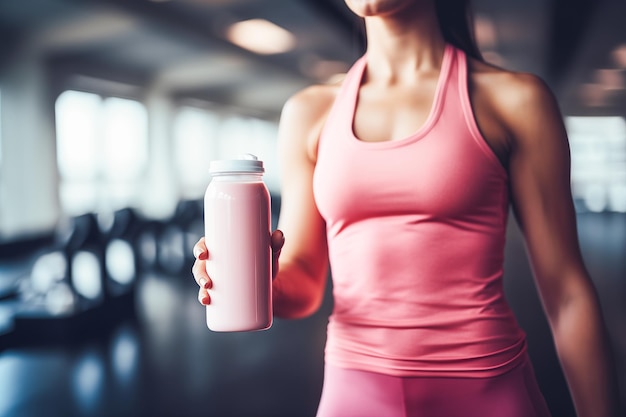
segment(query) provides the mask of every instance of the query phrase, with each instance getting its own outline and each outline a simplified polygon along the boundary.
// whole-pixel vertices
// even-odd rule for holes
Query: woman
[[[614,383],[602,319],[595,292],[581,259],[570,192],[568,144],[559,109],[547,87],[536,76],[505,71],[482,62],[469,30],[466,1],[448,2],[429,0],[346,0],[348,7],[365,21],[368,52],[356,62],[341,85],[312,86],[296,94],[284,106],[279,130],[282,200],[279,228],[286,233],[275,231],[272,236],[275,267],[273,287],[275,315],[296,319],[315,313],[322,301],[329,262],[333,273],[334,310],[329,320],[324,385],[318,416],[420,416],[543,417],[549,415],[528,359],[525,338],[504,298],[501,282],[506,221],[509,203],[524,234],[537,283],[579,417],[615,416]],[[197,259],[193,268],[201,304],[209,304],[211,283],[205,269],[207,250],[202,239],[193,250]]]

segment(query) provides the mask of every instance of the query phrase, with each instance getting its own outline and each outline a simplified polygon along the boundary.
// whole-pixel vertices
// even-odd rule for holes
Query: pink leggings
[[[538,387],[530,361],[526,361],[504,375],[488,378],[414,377],[398,377],[358,370],[345,369],[326,365],[322,395],[316,417],[510,417],[549,417],[550,413]]]

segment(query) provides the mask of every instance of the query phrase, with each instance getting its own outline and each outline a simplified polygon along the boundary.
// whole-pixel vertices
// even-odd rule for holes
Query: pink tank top
[[[507,174],[477,128],[467,92],[467,67],[465,53],[449,45],[445,51],[431,112],[423,126],[413,134],[400,140],[366,143],[355,137],[352,126],[360,83],[367,64],[366,55],[355,63],[343,83],[320,137],[314,180],[314,194],[318,208],[326,223],[333,284],[334,306],[328,325],[326,361],[336,366],[402,376],[451,376],[484,377],[504,373],[522,360],[526,351],[526,340],[504,296],[502,283],[504,250],[509,198]]]

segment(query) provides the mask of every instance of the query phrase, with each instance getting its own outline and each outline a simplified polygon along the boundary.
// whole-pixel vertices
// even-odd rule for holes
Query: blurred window
[[[148,153],[147,122],[147,113],[145,108],[140,102],[118,98],[104,98],[95,94],[70,90],[62,93],[56,101],[57,159],[60,176],[60,197],[63,210],[68,214],[75,215],[91,211],[111,210],[134,204],[133,199],[142,176],[147,167]]]
[[[175,166],[179,176],[181,191],[184,198],[201,198],[209,181],[209,163],[211,159],[216,159],[216,132],[219,125],[219,116],[212,112],[203,109],[191,107],[183,107],[176,113],[173,129],[173,143],[175,162]]]
[[[566,125],[570,143],[572,163],[571,170],[572,191],[578,211],[605,212],[603,211],[626,212],[626,120],[621,117],[566,117]]]

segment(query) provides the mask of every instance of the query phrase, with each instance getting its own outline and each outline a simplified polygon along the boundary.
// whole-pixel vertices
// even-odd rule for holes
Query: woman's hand
[[[210,296],[208,291],[212,286],[212,282],[206,271],[206,262],[208,258],[208,250],[205,243],[205,239],[203,236],[196,244],[193,249],[193,253],[196,260],[192,268],[192,272],[196,282],[200,287],[198,295],[198,299],[201,304],[206,305],[210,304]],[[285,240],[282,231],[276,229],[272,234],[271,238],[272,260],[272,278],[275,278],[278,271],[278,260]]]

